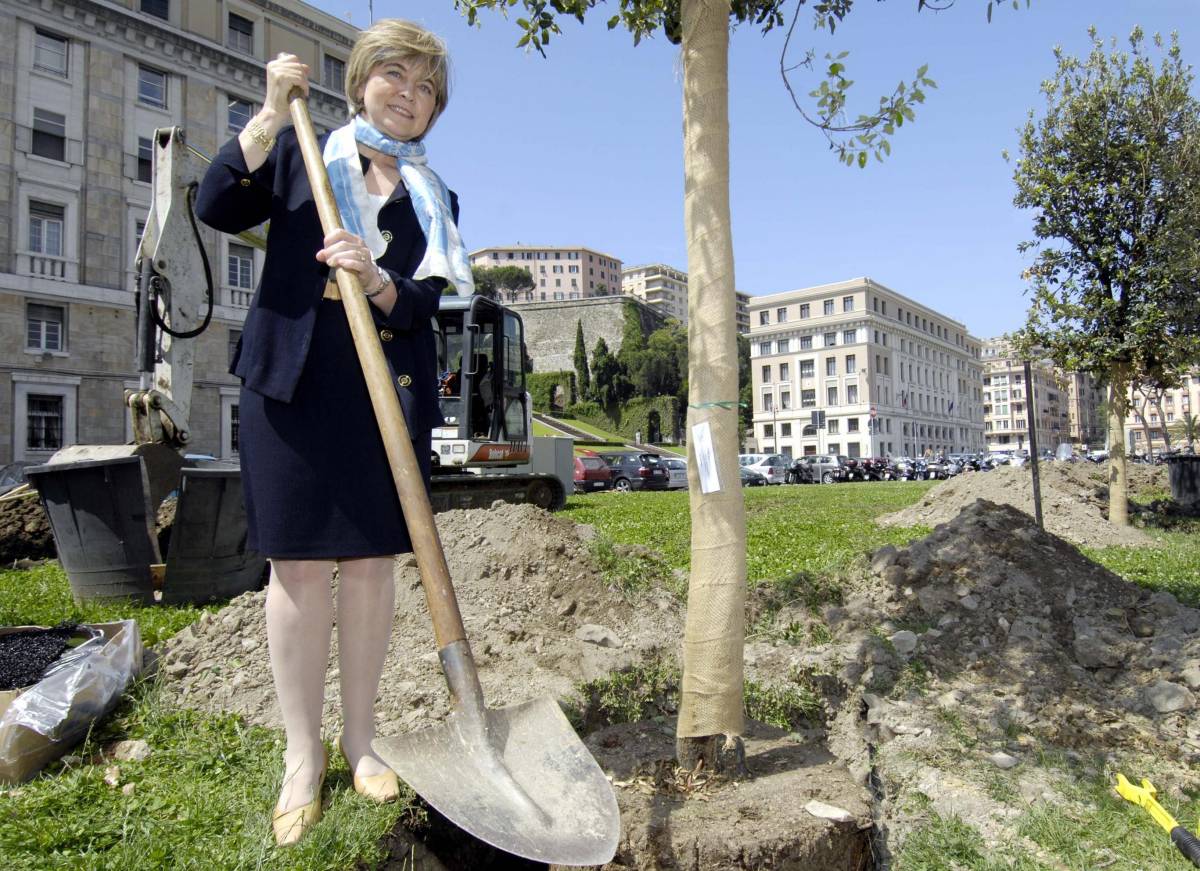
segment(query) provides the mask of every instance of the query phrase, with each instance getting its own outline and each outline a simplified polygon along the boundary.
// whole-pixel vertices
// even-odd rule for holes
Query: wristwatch
[[[367,291],[364,287],[363,295],[369,299],[381,294],[392,280],[391,277],[386,270],[378,265],[378,263],[373,263],[380,279],[380,285],[373,291]]]

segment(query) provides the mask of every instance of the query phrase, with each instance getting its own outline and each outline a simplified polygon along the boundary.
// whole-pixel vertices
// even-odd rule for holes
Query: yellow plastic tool
[[[1149,779],[1142,779],[1141,786],[1135,786],[1124,775],[1117,773],[1116,791],[1123,798],[1145,809],[1152,817],[1169,835],[1172,841],[1183,855],[1191,861],[1194,866],[1200,868],[1200,841],[1189,831],[1178,823],[1156,800],[1157,791]]]

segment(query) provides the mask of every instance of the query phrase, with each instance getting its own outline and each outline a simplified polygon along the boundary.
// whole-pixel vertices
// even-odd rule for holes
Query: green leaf
[[[868,160],[868,155],[866,151],[862,151],[858,153],[857,160],[859,168],[865,168]]]

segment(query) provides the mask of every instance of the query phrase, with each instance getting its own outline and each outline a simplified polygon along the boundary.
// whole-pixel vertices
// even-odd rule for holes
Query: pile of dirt
[[[682,636],[681,605],[667,590],[653,590],[634,599],[606,586],[587,549],[593,530],[531,506],[497,505],[487,510],[456,510],[435,515],[487,702],[494,707],[548,694],[561,700],[572,696],[576,685],[664,655],[673,656]],[[164,658],[168,692],[190,707],[242,713],[250,722],[272,727],[280,725],[269,666],[262,592],[244,594],[215,615],[208,614],[170,640]],[[401,733],[442,718],[449,708],[415,559],[410,556],[397,563],[396,617],[377,708],[381,735]],[[335,634],[326,687],[326,728],[332,735],[341,729]]]
[[[1038,466],[1044,523],[1049,531],[1081,546],[1102,547],[1112,545],[1142,546],[1153,543],[1153,539],[1137,528],[1115,528],[1107,522],[1108,505],[1107,467],[1089,463],[1045,463]],[[931,526],[950,521],[965,507],[979,499],[1013,506],[1032,517],[1034,511],[1031,467],[1027,464],[1021,467],[1003,466],[989,472],[966,472],[936,485],[914,506],[878,518],[876,522],[886,526]],[[1129,464],[1130,498],[1137,499],[1144,494],[1151,499],[1168,488],[1165,468]]]
[[[1200,725],[1194,718],[1200,684],[1200,611],[1180,604],[1171,594],[1141,589],[1087,559],[1073,545],[1036,527],[1029,516],[1013,507],[979,500],[905,550],[887,546],[873,556],[870,570],[841,605],[828,607],[821,617],[833,631],[830,642],[801,648],[785,643],[757,643],[747,648],[748,674],[762,678],[792,673],[797,681],[818,687],[828,709],[828,745],[864,779],[870,771],[880,790],[877,824],[889,831],[893,846],[906,836],[906,808],[931,798],[941,814],[953,813],[980,829],[987,841],[1021,842],[1015,821],[1023,810],[1040,801],[1067,803],[1071,788],[1038,762],[1043,753],[1063,753],[1074,759],[1150,757],[1178,767],[1161,776],[1168,783],[1199,787],[1195,766],[1200,763]],[[996,801],[993,777],[1013,769],[1013,804]],[[813,616],[786,610],[775,616],[776,630],[790,632]]]
[[[0,501],[0,565],[7,565],[18,559],[36,560],[55,557],[57,553],[54,544],[47,516],[35,492],[21,497]]]

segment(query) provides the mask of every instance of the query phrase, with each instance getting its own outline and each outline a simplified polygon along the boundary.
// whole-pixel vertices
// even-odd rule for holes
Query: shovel
[[[551,697],[497,709],[486,706],[426,490],[366,298],[355,274],[338,268],[336,278],[417,559],[452,708],[444,724],[404,736],[374,740],[373,749],[417,793],[453,823],[492,846],[531,860],[562,865],[602,865],[614,857],[619,834],[619,813],[611,785]],[[295,88],[289,96],[290,111],[325,234],[343,227],[303,94]]]

